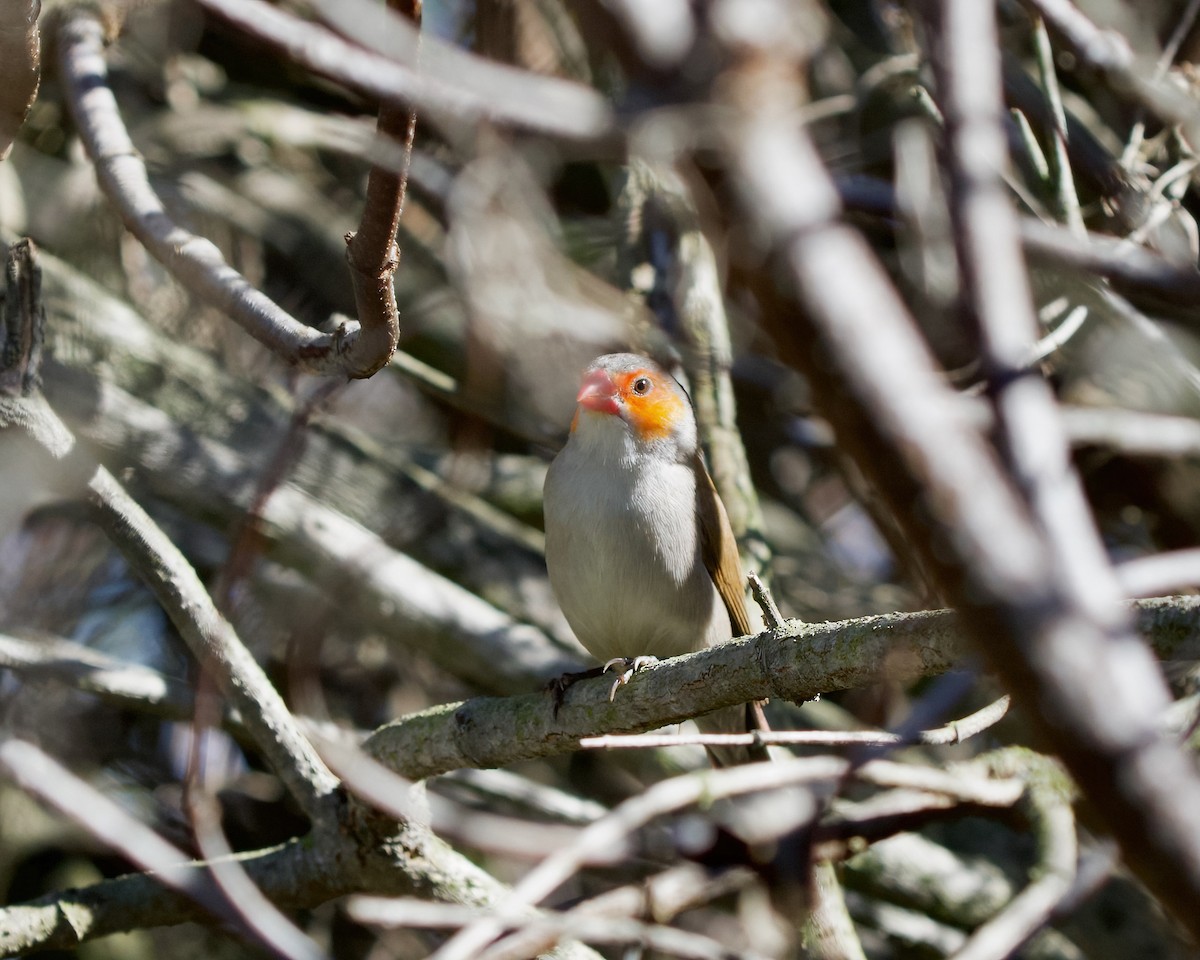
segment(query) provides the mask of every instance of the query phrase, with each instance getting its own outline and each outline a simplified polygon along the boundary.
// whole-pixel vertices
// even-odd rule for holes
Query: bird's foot
[[[557,719],[559,711],[564,702],[567,690],[576,683],[582,680],[602,676],[605,668],[597,667],[575,672],[567,672],[549,681],[545,688],[551,695],[553,699],[553,717]]]
[[[639,656],[632,659],[620,657],[611,659],[603,665],[602,672],[607,672],[616,668],[619,675],[612,685],[608,698],[609,702],[613,701],[618,688],[628,683],[635,673],[647,666],[657,663],[659,658],[652,656]]]

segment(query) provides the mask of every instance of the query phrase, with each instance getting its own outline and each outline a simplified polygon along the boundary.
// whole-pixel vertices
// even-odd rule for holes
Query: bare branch
[[[908,790],[891,790],[857,802],[836,799],[812,832],[812,858],[818,862],[824,861],[839,862],[863,853],[864,846],[871,846],[902,834],[909,834],[933,823],[951,818],[984,814],[997,804],[977,805],[948,794]]]
[[[330,805],[338,784],[311,746],[270,681],[230,625],[217,610],[192,567],[147,514],[125,492],[105,468],[98,468],[88,486],[106,532],[134,569],[144,578],[203,667],[213,673],[221,690],[237,708],[262,753],[315,824],[324,822],[334,813]]]
[[[1159,58],[1152,76],[1156,82],[1161,81],[1168,71],[1193,25],[1200,10],[1200,0],[1189,0],[1187,7],[1180,15],[1173,31]],[[1128,170],[1133,167],[1144,138],[1145,130],[1145,121],[1140,117],[1132,126],[1121,160],[1123,166]]]
[[[1111,408],[1066,406],[1062,410],[1064,423],[1074,445],[1104,447],[1129,456],[1167,458],[1200,456],[1200,423],[1194,418]]]
[[[714,876],[692,864],[680,864],[649,878],[644,882],[607,891],[573,907],[556,922],[531,921],[526,927],[496,942],[481,956],[480,960],[521,960],[549,949],[564,936],[578,936],[573,921],[582,918],[597,920],[615,917],[650,916],[663,925],[676,915],[716,898],[749,886],[755,880],[752,871],[744,868],[732,868]]]
[[[191,715],[192,705],[191,692],[183,682],[170,679],[145,666],[122,662],[84,646],[58,638],[40,637],[37,641],[0,634],[0,666],[32,678],[55,681],[101,697],[115,704],[176,719],[183,719]]]
[[[1148,69],[1141,69],[1125,39],[1114,31],[1102,30],[1069,0],[1026,0],[1068,43],[1077,56],[1091,66],[1106,73],[1115,91],[1132,98],[1170,124],[1180,124],[1184,134],[1193,145],[1197,144],[1200,133],[1200,112],[1193,100],[1182,92],[1165,84]]]
[[[930,768],[920,768],[873,760],[853,770],[849,762],[822,757],[704,771],[661,781],[621,804],[605,817],[584,829],[573,844],[554,853],[529,872],[498,907],[499,915],[536,904],[549,895],[586,863],[605,863],[623,855],[630,835],[654,818],[697,803],[804,784],[815,790],[832,785],[850,773],[874,783],[895,786],[941,789],[958,796],[995,797],[1003,804],[1014,804],[1023,787],[1016,783],[950,775]],[[462,930],[433,955],[433,960],[468,960],[501,931],[502,925],[487,917]]]
[[[1116,288],[1132,296],[1149,297],[1151,301],[1172,307],[1185,318],[1192,318],[1200,292],[1200,270],[1179,266],[1152,252],[1129,241],[1092,233],[1082,239],[1061,228],[1026,218],[1020,224],[1021,238],[1026,250],[1040,261],[1062,265],[1081,272],[1110,279]]]
[[[169,889],[182,894],[213,915],[247,929],[235,907],[230,904],[208,870],[198,869],[186,855],[161,838],[151,829],[129,815],[115,802],[80,779],[33,745],[19,740],[9,740],[0,744],[0,766],[18,785],[52,805],[61,813],[77,822],[109,847],[140,867],[155,874],[159,882]],[[0,930],[0,949],[9,954],[4,938],[18,935],[19,929],[2,926]],[[315,957],[320,953],[310,951],[296,956]]]
[[[647,667],[622,691],[617,703],[608,702],[609,681],[599,680],[575,684],[555,718],[553,698],[544,693],[505,699],[482,698],[438,706],[380,727],[367,741],[365,748],[391,768],[414,781],[458,768],[499,766],[574,749],[583,738],[611,732],[648,731],[725,706],[771,697],[801,702],[831,691],[869,685],[885,675],[899,683],[952,669],[966,651],[954,615],[946,610],[816,624],[787,621],[785,627]],[[1200,596],[1137,601],[1132,605],[1143,633],[1166,661],[1200,659]]]
[[[240,713],[255,742],[314,823],[324,823],[332,816],[337,779],[328,771],[256,661],[215,606],[191,565],[148,515],[130,497],[104,467],[97,467],[87,482],[89,496],[97,510],[99,520],[113,542],[150,587],[202,666],[213,672],[219,687]],[[8,401],[7,407],[19,406],[27,413],[23,427],[51,452],[66,429],[40,397]]]
[[[379,369],[388,362],[395,351],[399,336],[399,321],[393,279],[401,255],[395,241],[406,193],[417,119],[416,111],[385,102],[380,105],[377,128],[379,138],[402,143],[405,161],[399,173],[379,165],[372,166],[368,178],[363,214],[358,231],[347,240],[347,260],[350,266],[360,329],[360,340],[377,344],[366,349],[367,355],[376,357]],[[421,0],[390,0],[389,6],[411,19],[419,27],[421,19]]]
[[[458,794],[465,790],[478,797],[491,798],[530,812],[539,819],[582,825],[592,822],[607,813],[607,808],[596,802],[532,780],[509,771],[496,769],[482,770],[464,768],[434,780],[431,788],[447,793]]]
[[[311,70],[387,101],[469,121],[488,120],[527,128],[566,139],[595,140],[613,133],[613,112],[603,97],[581,85],[534,75],[475,57],[428,36],[421,45],[420,70],[416,70],[417,32],[399,17],[383,18],[373,6],[316,5],[333,23],[360,42],[354,44],[317,25],[303,21],[261,0],[197,0],[207,10],[269,44]],[[385,57],[371,51],[384,50]]]
[[[1050,39],[1042,18],[1035,16],[1033,25],[1034,45],[1039,75],[1054,122],[1051,132],[1051,149],[1049,154],[1050,172],[1054,183],[1059,214],[1065,219],[1072,233],[1078,235],[1084,233],[1085,229],[1071,169],[1068,148],[1068,128],[1056,71]]]
[[[806,372],[821,409],[835,427],[841,445],[881,493],[929,570],[960,612],[963,625],[1020,704],[1026,698],[1038,708],[1029,715],[1063,759],[1119,841],[1127,861],[1179,920],[1200,932],[1200,916],[1192,907],[1200,896],[1200,783],[1188,759],[1153,732],[1168,696],[1151,658],[1074,570],[1063,570],[984,442],[941,381],[910,316],[863,238],[838,222],[838,194],[811,143],[792,117],[797,95],[782,52],[774,59],[767,40],[728,77],[733,123],[725,140],[747,217],[766,236],[808,309],[786,327],[775,324],[776,339],[788,360]],[[947,4],[964,17],[979,4]],[[995,290],[1002,300],[1020,295],[1021,290]],[[1101,566],[1090,558],[1083,570]]]
[[[1200,548],[1192,548],[1141,557],[1117,565],[1116,572],[1123,589],[1128,596],[1138,597],[1161,596],[1200,585]]]
[[[127,134],[114,96],[107,83],[107,68],[104,58],[104,27],[96,14],[81,6],[65,12],[57,33],[61,71],[71,111],[95,167],[99,183],[129,229],[191,293],[227,314],[250,334],[283,359],[312,372],[356,376],[377,368],[374,357],[360,357],[357,329],[340,329],[334,334],[322,333],[297,321],[230,267],[214,244],[183,229],[171,219],[150,184],[146,168]]]
[[[1041,377],[1021,376],[1039,333],[1018,236],[1016,219],[1005,183],[1002,80],[993,4],[957,5],[937,2],[924,6],[932,41],[932,56],[946,128],[951,190],[951,214],[960,268],[972,318],[978,326],[984,371],[988,378],[1003,455],[1008,459],[1016,483],[1036,519],[1049,533],[1048,542],[1064,575],[1073,578],[1078,597],[1090,607],[1098,627],[1120,629],[1120,622],[1107,622],[1106,612],[1118,591],[1080,484],[1069,462],[1069,454],[1050,387]]]
[[[500,930],[516,930],[516,947],[508,950],[509,940],[503,940],[479,958],[530,958],[565,937],[599,944],[632,944],[653,950],[655,954],[695,960],[724,960],[730,955],[728,949],[716,940],[699,934],[671,928],[661,923],[649,923],[623,916],[591,916],[577,908],[559,915],[530,914],[526,916],[507,914],[498,924]],[[392,929],[411,927],[454,930],[488,918],[491,914],[486,910],[454,904],[431,903],[419,900],[398,900],[363,896],[350,901],[348,912],[358,922]],[[747,960],[767,960],[764,954],[739,951],[738,957]]]
[[[208,792],[202,784],[204,776],[199,763],[201,736],[192,738],[192,753],[184,795],[184,801],[197,848],[207,865],[212,879],[231,910],[252,936],[285,960],[329,960],[328,955],[264,895],[237,860],[220,826],[221,811],[215,796]]]

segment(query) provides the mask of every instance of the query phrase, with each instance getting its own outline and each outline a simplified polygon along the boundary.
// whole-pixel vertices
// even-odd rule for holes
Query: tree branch
[[[1063,38],[1081,60],[1106,74],[1115,92],[1130,97],[1154,113],[1166,123],[1180,125],[1185,136],[1194,146],[1200,142],[1200,113],[1193,99],[1182,92],[1162,82],[1160,77],[1139,68],[1132,50],[1125,38],[1113,31],[1100,29],[1077,7],[1068,0],[1025,0],[1028,6],[1039,13]]]
[[[585,738],[579,743],[583,749],[656,748],[685,745],[702,746],[730,746],[763,744],[802,746],[867,746],[894,747],[915,744],[940,744],[959,743],[990,728],[1007,714],[1010,698],[1004,696],[969,716],[934,729],[922,730],[911,736],[881,731],[862,730],[842,731],[833,730],[789,731],[780,730],[742,734],[648,735],[607,735]]]
[[[400,258],[396,235],[405,200],[417,119],[416,111],[385,101],[380,106],[377,127],[379,137],[402,144],[405,160],[402,170],[398,172],[373,164],[368,177],[363,214],[358,231],[347,239],[346,257],[350,266],[362,342],[367,356],[375,357],[380,368],[388,362],[396,349],[399,336],[399,321],[393,280]],[[389,7],[408,17],[419,27],[421,19],[422,0],[389,0]]]
[[[192,567],[151,518],[135,503],[104,467],[97,467],[87,482],[88,493],[105,532],[154,593],[203,668],[213,671],[220,689],[238,711],[261,752],[315,824],[330,822],[338,780],[328,771],[256,661],[215,606]],[[66,429],[40,397],[4,400],[5,407],[20,406],[24,412],[24,428],[52,455]]]
[[[361,376],[378,369],[376,357],[364,357],[356,346],[360,330],[341,327],[335,334],[322,333],[296,320],[229,266],[215,245],[174,223],[150,184],[146,168],[129,137],[108,81],[103,49],[106,29],[96,13],[83,6],[64,12],[57,31],[60,67],[71,113],[95,167],[100,186],[135,236],[192,294],[220,310],[284,360],[315,373]]]
[[[956,617],[949,611],[929,611],[819,624],[786,621],[784,627],[647,667],[609,703],[609,682],[602,679],[575,684],[555,717],[553,698],[544,692],[503,699],[483,698],[442,705],[394,721],[373,732],[363,748],[400,774],[414,781],[463,767],[492,767],[555,754],[576,748],[584,738],[601,734],[651,730],[733,704],[772,697],[801,702],[829,692],[869,685],[885,677],[899,684],[952,669],[967,651]],[[1166,661],[1200,658],[1200,596],[1137,601],[1131,605],[1143,633]]]
[[[574,842],[550,855],[524,876],[500,906],[499,913],[538,904],[588,862],[607,862],[622,853],[630,836],[654,818],[702,802],[708,805],[720,799],[802,785],[815,792],[850,775],[874,784],[946,791],[956,796],[989,797],[999,806],[1015,804],[1023,789],[1017,782],[988,780],[978,776],[959,777],[936,770],[876,760],[855,766],[834,757],[817,757],[702,771],[660,781],[615,807],[609,814],[582,830]],[[464,928],[433,955],[432,960],[466,960],[474,955],[503,928],[492,916]]]
[[[601,95],[579,84],[538,76],[473,56],[432,37],[423,38],[419,71],[416,67],[417,36],[415,30],[398,17],[385,18],[373,7],[314,4],[358,43],[350,42],[322,26],[304,21],[260,0],[198,0],[201,6],[315,72],[386,101],[470,122],[486,121],[519,126],[566,140],[596,141],[615,134],[612,109]],[[381,48],[389,55],[372,52]]]
[[[789,69],[790,53],[763,40],[752,56],[745,50],[727,77],[728,103],[735,118],[724,140],[745,215],[764,237],[807,309],[774,328],[783,355],[807,374],[820,409],[835,427],[840,444],[879,491],[974,640],[1017,702],[1034,706],[1028,714],[1094,803],[1133,869],[1181,922],[1200,933],[1200,795],[1196,771],[1176,747],[1159,739],[1154,730],[1167,698],[1158,670],[1136,639],[1096,605],[1073,571],[1063,569],[985,443],[964,417],[961,405],[943,383],[908,311],[862,237],[840,223],[838,194],[811,142],[793,118],[798,96]],[[950,4],[960,11],[975,5]]]
[[[246,913],[246,904],[228,898],[219,876],[233,864],[209,863],[206,869],[199,869],[181,852],[122,809],[120,805],[82,781],[36,747],[17,739],[0,743],[0,766],[16,783],[76,821],[106,845],[157,878],[166,889],[192,900],[198,907],[271,947],[278,956],[292,960],[320,960],[324,955],[312,941],[289,925],[264,923],[262,917]],[[6,952],[4,939],[19,933],[0,925],[0,951]],[[16,920],[33,920],[33,916],[17,914]]]
[[[85,646],[58,638],[40,637],[35,640],[0,634],[0,667],[34,679],[50,680],[99,697],[116,705],[173,719],[185,719],[191,716],[193,706],[191,691],[183,682],[168,678],[149,667],[120,661]]]

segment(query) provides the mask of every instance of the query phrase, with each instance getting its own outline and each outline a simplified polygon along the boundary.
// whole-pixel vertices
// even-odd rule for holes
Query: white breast
[[[582,644],[599,660],[642,655],[673,656],[730,638],[728,614],[701,560],[695,513],[695,475],[690,465],[646,455],[634,449],[618,417],[597,417],[587,430],[577,431],[552,464],[545,483],[546,556],[551,581],[565,616]]]

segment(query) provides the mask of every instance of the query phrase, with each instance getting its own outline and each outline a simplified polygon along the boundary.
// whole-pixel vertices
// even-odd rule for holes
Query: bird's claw
[[[568,672],[550,680],[546,685],[546,690],[550,693],[553,703],[553,716],[557,720],[559,712],[564,702],[567,690],[577,682],[581,680],[601,676],[605,668],[590,668],[590,669],[578,672]]]
[[[603,673],[614,669],[618,670],[618,676],[611,686],[608,698],[609,702],[613,701],[618,688],[628,683],[635,673],[647,666],[657,663],[658,657],[646,655],[630,659],[622,657],[612,658],[603,665]]]

